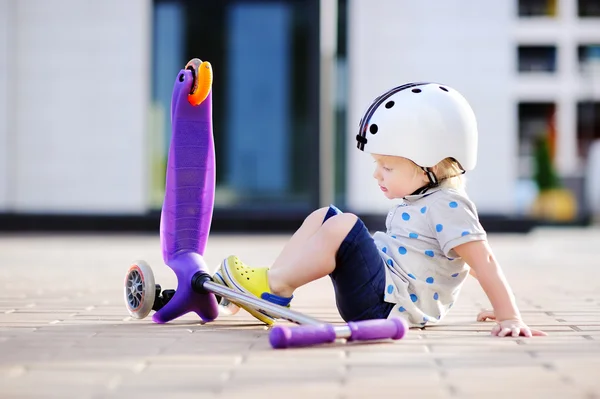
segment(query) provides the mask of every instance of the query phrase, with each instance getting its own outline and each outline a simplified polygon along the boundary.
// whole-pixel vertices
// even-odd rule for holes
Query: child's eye
[[[391,168],[383,167],[384,170],[388,172],[391,172],[393,170]]]

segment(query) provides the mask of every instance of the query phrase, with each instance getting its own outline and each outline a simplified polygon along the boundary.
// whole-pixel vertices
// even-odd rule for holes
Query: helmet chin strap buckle
[[[431,168],[426,167],[422,167],[422,169],[426,174],[429,180],[429,185],[433,187],[439,184],[439,182],[435,174],[431,169]]]
[[[439,185],[439,181],[436,176],[434,172],[430,168],[426,167],[421,167],[421,168],[425,173],[427,176],[429,180],[428,184],[418,189],[410,195],[419,195],[424,193],[431,188],[437,187]]]

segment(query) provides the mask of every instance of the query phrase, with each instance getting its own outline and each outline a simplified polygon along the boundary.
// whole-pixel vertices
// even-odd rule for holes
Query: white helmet
[[[445,85],[434,83],[423,82],[406,84],[395,88],[376,98],[361,119],[359,133],[356,138],[360,150],[370,153],[405,157],[423,168],[432,167],[447,157],[455,158],[464,170],[471,170],[476,166],[478,136],[476,119],[473,111],[464,97],[457,91]]]

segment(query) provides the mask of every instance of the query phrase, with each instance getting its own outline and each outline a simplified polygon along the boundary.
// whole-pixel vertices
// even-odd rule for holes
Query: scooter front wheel
[[[153,307],[156,295],[156,287],[153,272],[149,265],[144,260],[140,260],[133,263],[127,272],[125,277],[124,288],[124,297],[127,309],[130,315],[134,318],[139,319],[143,319],[149,314]]]

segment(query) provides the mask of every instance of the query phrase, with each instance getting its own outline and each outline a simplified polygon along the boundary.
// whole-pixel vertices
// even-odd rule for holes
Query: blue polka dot
[[[404,247],[402,246],[398,248],[398,252],[402,255],[405,255],[407,253],[407,249]]]
[[[427,283],[432,284],[434,283],[434,278],[432,277],[428,277],[426,280]]]
[[[387,247],[383,247],[382,250],[383,253],[387,253]]]
[[[423,317],[423,322],[425,322],[425,323],[429,321],[429,318],[426,316]]]
[[[437,224],[436,226],[436,230],[437,232],[441,232],[443,229],[443,225],[441,224]]]
[[[412,279],[416,280],[416,278],[413,274],[409,273],[408,272],[408,277],[412,278]]]
[[[439,298],[439,296],[437,292],[435,294],[434,292],[433,298],[434,300],[438,300]]]
[[[418,234],[413,232],[409,233],[409,238],[418,238]]]
[[[454,302],[450,303],[448,308],[450,309],[451,307],[452,309],[453,303]]]
[[[398,309],[399,312],[404,312],[407,310],[403,307],[401,305]]]
[[[417,301],[418,299],[417,295],[413,294],[410,294],[411,301],[413,302],[413,303]]]
[[[394,287],[392,285],[388,285],[387,290],[388,293],[390,294],[394,293],[393,292]]]
[[[395,239],[398,237],[395,235],[390,236]]]
[[[393,262],[392,259],[388,259],[386,262],[389,266],[393,266]]]
[[[456,277],[460,274],[458,273],[454,273],[456,274],[452,274],[451,277]]]
[[[402,212],[402,219],[406,221],[410,220],[410,215],[408,213],[404,212],[403,214]]]
[[[434,257],[434,252],[431,250],[427,250],[426,249],[425,254],[430,257]]]
[[[453,201],[449,203],[449,207],[452,208],[456,208],[458,207],[458,203],[454,201]]]
[[[470,234],[470,232],[468,231],[463,231],[461,235],[461,236],[465,236]]]
[[[427,210],[427,207],[425,206],[421,208],[420,211],[422,214],[425,214]]]
[[[455,258],[453,258],[447,257],[448,260],[451,261],[455,260]]]

